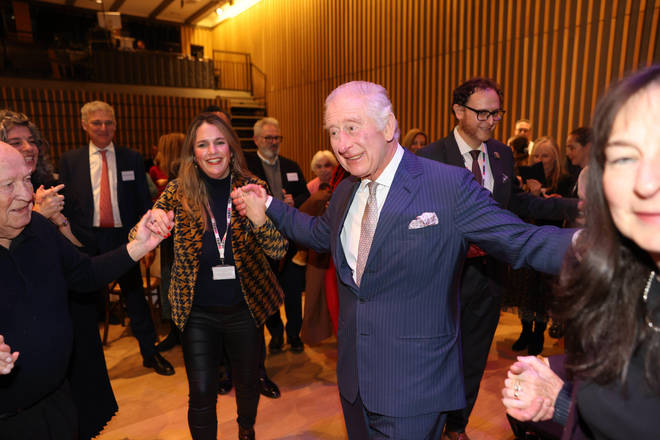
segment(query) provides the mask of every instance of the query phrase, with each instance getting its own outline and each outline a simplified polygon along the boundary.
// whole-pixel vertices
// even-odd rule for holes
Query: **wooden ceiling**
[[[42,0],[40,1],[71,7],[89,9],[97,11],[114,11],[123,14],[152,20],[206,27],[213,27],[219,22],[215,9],[229,2],[229,0]]]

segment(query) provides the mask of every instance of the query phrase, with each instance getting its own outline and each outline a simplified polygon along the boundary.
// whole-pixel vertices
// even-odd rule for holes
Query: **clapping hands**
[[[502,393],[502,401],[509,415],[521,421],[539,421],[551,419],[554,413],[554,406],[558,395],[564,383],[550,368],[546,358],[542,360],[533,356],[518,356],[518,361],[510,366]]]

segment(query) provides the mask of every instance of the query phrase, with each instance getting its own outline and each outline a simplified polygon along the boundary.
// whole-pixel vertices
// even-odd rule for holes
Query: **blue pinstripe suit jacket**
[[[283,233],[295,241],[319,251],[331,251],[337,270],[339,298],[338,353],[337,369],[339,390],[343,397],[352,402],[359,392],[367,410],[394,417],[405,417],[462,408],[465,404],[459,342],[458,291],[461,270],[469,242],[473,242],[489,253],[519,267],[526,265],[545,272],[557,273],[574,231],[526,224],[513,214],[500,208],[485,189],[478,185],[468,170],[417,157],[406,150],[381,211],[360,288],[355,285],[341,245],[340,232],[359,183],[358,179],[350,178],[341,183],[334,192],[326,211],[321,217],[311,217],[276,200],[272,201],[266,213]],[[435,213],[439,224],[418,229],[409,229],[410,222],[425,211]]]

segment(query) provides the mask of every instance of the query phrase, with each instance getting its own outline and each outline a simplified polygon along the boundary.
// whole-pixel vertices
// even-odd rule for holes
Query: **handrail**
[[[229,90],[242,90],[250,92],[255,98],[265,101],[266,87],[266,76],[264,72],[251,62],[251,54],[242,52],[219,50],[213,50],[214,72],[216,76],[216,87]],[[258,80],[253,73],[253,70],[256,70]]]

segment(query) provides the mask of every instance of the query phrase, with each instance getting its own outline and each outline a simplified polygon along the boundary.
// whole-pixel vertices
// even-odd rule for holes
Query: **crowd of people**
[[[446,136],[432,143],[422,129],[410,129],[399,144],[400,129],[386,90],[373,82],[353,81],[338,86],[325,100],[324,121],[333,151],[319,149],[309,167],[315,178],[308,183],[299,164],[279,154],[283,139],[278,119],[266,116],[253,125],[256,151],[243,153],[228,111],[217,107],[203,109],[184,133],[167,133],[159,139],[156,159],[148,171],[138,152],[115,144],[116,118],[112,105],[96,100],[81,108],[81,124],[89,144],[63,153],[55,174],[46,139],[25,114],[0,110],[0,257],[6,293],[0,309],[0,430],[3,438],[94,438],[117,411],[98,333],[97,315],[105,284],[118,280],[144,366],[163,376],[176,373],[162,353],[181,343],[189,389],[188,426],[193,439],[217,439],[217,396],[235,388],[239,440],[254,439],[259,397],[278,398],[281,390],[266,374],[265,357],[285,349],[297,354],[337,333],[337,384],[349,439],[429,439],[470,440],[466,430],[476,399],[503,304],[514,295],[523,329],[512,350],[541,355],[546,327],[551,317],[566,337],[565,358],[518,357],[504,382],[503,402],[514,426],[525,432],[551,426],[566,438],[657,438],[660,403],[660,248],[660,66],[636,73],[614,86],[596,107],[592,129],[584,125],[568,133],[565,162],[557,142],[547,135],[532,140],[532,121],[516,120],[514,135],[505,145],[492,137],[505,114],[500,85],[488,78],[473,78],[454,88],[450,104],[457,124]],[[170,334],[160,344],[144,293],[138,260],[160,246],[163,320],[170,322]],[[26,321],[39,322],[26,331]]]

